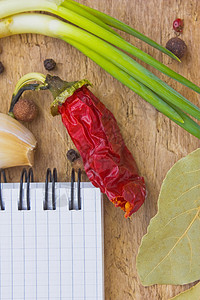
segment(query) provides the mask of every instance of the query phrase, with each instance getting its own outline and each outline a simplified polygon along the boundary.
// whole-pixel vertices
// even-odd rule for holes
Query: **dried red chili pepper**
[[[135,160],[125,144],[116,121],[113,115],[94,95],[86,86],[90,84],[87,80],[71,83],[62,82],[58,77],[53,77],[47,74],[46,82],[55,99],[51,107],[53,116],[58,113],[62,115],[62,121],[66,128],[73,142],[81,155],[84,165],[85,171],[89,179],[96,187],[100,188],[101,192],[106,194],[111,202],[117,207],[121,207],[125,212],[125,217],[129,217],[140,208],[144,201],[146,194],[144,178],[139,176]]]
[[[57,108],[62,117],[62,121],[66,128],[72,140],[79,152],[83,160],[85,171],[89,179],[95,186],[100,188],[101,192],[106,194],[110,200],[117,206],[121,207],[126,212],[124,217],[130,217],[132,213],[138,210],[143,203],[146,195],[144,178],[139,176],[135,160],[125,144],[116,121],[113,115],[87,87],[88,82],[80,87],[76,86],[75,90],[71,96],[67,97],[62,105]]]

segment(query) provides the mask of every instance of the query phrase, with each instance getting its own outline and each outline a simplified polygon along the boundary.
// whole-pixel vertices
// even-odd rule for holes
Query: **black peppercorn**
[[[56,66],[56,62],[52,59],[47,59],[45,60],[44,61],[44,65],[45,69],[49,71],[54,69]]]
[[[166,48],[174,54],[179,58],[182,58],[186,52],[187,48],[187,47],[184,41],[181,39],[177,37],[173,37],[175,38],[171,38],[168,42],[167,41]]]
[[[71,150],[68,150],[67,154],[67,158],[70,162],[74,162],[76,160],[80,157],[79,153],[73,149],[69,149]]]
[[[0,64],[0,74],[3,73],[4,69],[4,67],[1,61]]]
[[[71,162],[71,167],[76,171],[74,172],[78,172],[80,169],[82,172],[86,172],[84,171],[84,167],[83,163],[82,158],[81,158],[79,153],[73,149],[70,149],[67,153],[67,157],[70,162]]]

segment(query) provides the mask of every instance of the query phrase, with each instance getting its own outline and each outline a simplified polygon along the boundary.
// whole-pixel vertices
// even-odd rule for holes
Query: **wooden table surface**
[[[167,299],[188,288],[190,286],[162,286],[142,287],[136,269],[136,257],[142,237],[146,232],[150,219],[154,216],[157,210],[157,201],[161,184],[168,170],[175,162],[200,146],[199,140],[186,132],[154,109],[153,107],[109,75],[89,59],[65,42],[47,37],[31,34],[8,37],[0,40],[1,53],[0,58],[5,67],[5,71],[0,77],[1,102],[0,111],[7,113],[12,93],[17,80],[27,72],[36,72],[47,73],[43,66],[44,59],[52,58],[58,63],[55,71],[50,73],[70,81],[87,78],[94,84],[92,90],[113,113],[117,120],[126,143],[136,160],[141,174],[145,177],[148,192],[148,196],[145,203],[137,213],[131,219],[126,220],[122,211],[116,208],[105,198],[104,204],[105,240],[105,300],[150,300]],[[129,41],[200,86],[199,70],[200,66],[200,1],[196,0],[110,0],[104,1],[96,0],[78,1],[107,13],[127,23],[164,46],[168,39],[175,36],[171,24],[176,17],[184,18],[185,26],[182,36],[188,47],[188,52],[180,64],[140,41],[123,33],[122,35]],[[34,173],[36,181],[43,181],[45,177],[45,170],[49,167],[58,169],[58,180],[63,181],[69,179],[70,167],[66,159],[66,151],[74,147],[59,117],[52,118],[48,111],[52,98],[48,91],[37,93],[26,92],[26,96],[37,102],[40,108],[38,118],[30,124],[25,124],[34,134],[38,142],[38,146],[35,157]],[[194,92],[170,79],[154,70],[153,72],[180,92],[195,104],[200,105],[200,97]],[[22,167],[7,170],[8,181],[18,181]]]

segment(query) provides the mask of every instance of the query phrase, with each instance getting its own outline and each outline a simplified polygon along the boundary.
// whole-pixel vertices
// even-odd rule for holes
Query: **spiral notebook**
[[[72,182],[57,182],[56,169],[52,175],[51,170],[47,170],[46,182],[42,183],[33,182],[33,174],[31,168],[28,172],[24,169],[19,183],[6,183],[5,173],[1,172],[3,176],[0,183],[0,300],[36,299],[40,300],[47,299],[55,300],[60,299],[67,300],[72,299],[77,300],[104,299],[103,276],[103,232],[102,209],[102,200],[100,190],[96,188],[90,183],[80,182],[80,172],[78,178],[78,182],[75,182],[75,175],[72,169]]]

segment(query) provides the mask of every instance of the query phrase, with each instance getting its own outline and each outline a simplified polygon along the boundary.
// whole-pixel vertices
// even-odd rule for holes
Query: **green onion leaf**
[[[61,7],[62,6],[86,18],[94,23],[95,23],[105,29],[111,32],[121,38],[122,38],[118,33],[111,28],[105,23],[98,18],[81,7],[77,5],[74,5],[74,3],[69,1],[64,1],[66,2],[61,3]]]

